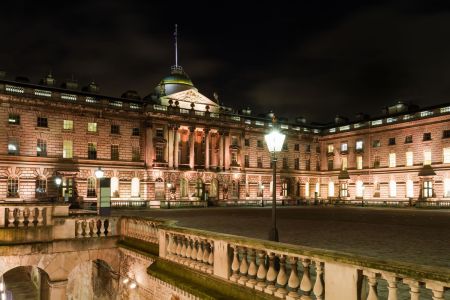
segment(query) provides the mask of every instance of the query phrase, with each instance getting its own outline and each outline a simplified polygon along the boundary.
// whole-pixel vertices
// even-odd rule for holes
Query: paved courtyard
[[[278,227],[281,242],[308,246],[318,248],[342,251],[379,258],[450,268],[450,211],[446,210],[388,209],[363,208],[318,207],[300,207],[296,208],[278,208]],[[271,212],[269,208],[199,208],[195,209],[148,210],[115,210],[114,214],[147,216],[179,220],[179,225],[189,227],[245,236],[266,239],[270,228]]]

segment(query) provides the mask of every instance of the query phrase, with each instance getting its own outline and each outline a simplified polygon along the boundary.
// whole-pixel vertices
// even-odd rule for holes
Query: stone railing
[[[55,217],[68,215],[68,205],[56,205],[49,203],[0,203],[0,227],[26,227],[45,226],[52,225],[52,218]]]
[[[94,216],[92,217],[84,217],[75,219],[74,226],[75,224],[74,232],[74,236],[78,238],[89,238],[109,236],[115,236],[119,234],[119,232],[117,229],[119,218],[117,217],[106,217]]]
[[[151,220],[135,218],[127,217],[122,217],[120,224],[121,236],[125,237],[129,237],[157,244],[159,243],[158,226],[163,223],[163,221]]]

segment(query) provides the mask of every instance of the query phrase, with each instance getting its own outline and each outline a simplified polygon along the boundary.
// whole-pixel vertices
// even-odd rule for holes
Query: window
[[[112,124],[111,127],[111,134],[120,134],[120,125],[114,124]]]
[[[328,186],[328,197],[334,197],[334,183],[333,181],[329,181]]]
[[[96,143],[88,143],[88,159],[97,159],[97,150]]]
[[[289,186],[288,182],[284,181],[283,183],[282,181],[282,195],[283,197],[287,197],[288,195],[288,186]]]
[[[8,123],[12,125],[20,125],[20,115],[16,114],[9,114]]]
[[[132,131],[132,136],[140,136],[140,128],[136,127],[137,128],[133,128]]]
[[[73,130],[73,120],[63,120],[63,129],[66,130]]]
[[[359,154],[356,158],[356,168],[359,170],[363,169],[363,157],[360,155]]]
[[[110,182],[111,196],[112,197],[120,197],[119,190],[119,178],[117,177],[112,177]]]
[[[140,195],[140,182],[139,178],[135,177],[131,179],[131,197],[139,197]]]
[[[450,147],[445,147],[447,148],[443,148],[443,163],[450,163]]]
[[[389,138],[388,143],[389,146],[395,145],[396,143],[396,142],[395,138]]]
[[[450,130],[444,130],[443,133],[443,137],[441,138],[450,138]]]
[[[283,143],[282,150],[284,151],[288,151],[288,143],[286,141]]]
[[[348,183],[346,182],[342,182],[340,185],[340,197],[348,197]]]
[[[315,195],[320,196],[320,183],[318,182],[316,182],[315,187]]]
[[[111,145],[111,160],[119,160],[119,145]]]
[[[132,161],[140,161],[140,148],[138,147],[133,146],[132,149]]]
[[[413,153],[412,151],[408,151],[407,153],[406,151],[406,166],[413,166]]]
[[[48,119],[44,117],[38,117],[37,120],[37,127],[48,127]]]
[[[158,146],[155,147],[156,151],[156,161],[159,162],[163,162],[164,160],[164,151],[163,146],[158,145]]]
[[[327,148],[327,152],[328,154],[332,154],[334,151],[334,145],[332,144],[328,144]]]
[[[426,165],[431,165],[432,161],[431,160],[431,151],[429,150],[425,151],[424,152],[424,160],[423,164]]]
[[[306,182],[305,185],[305,189],[304,194],[305,198],[309,198],[310,196],[310,189],[309,182]]]
[[[249,155],[246,154],[244,157],[244,165],[247,169],[248,168],[250,164],[249,161]]]
[[[357,140],[359,141],[356,141],[355,149],[361,151],[359,150],[363,150],[363,141],[361,140]]]
[[[379,182],[375,182],[374,185],[374,192],[373,197],[378,198],[380,197],[380,189],[381,187]]]
[[[288,161],[287,157],[283,157],[283,169],[287,169],[288,167]]]
[[[364,192],[364,188],[363,181],[361,180],[357,180],[356,183],[355,188],[356,186],[355,196],[358,198],[363,198]]]
[[[93,177],[89,177],[87,181],[87,197],[96,197],[96,179]]]
[[[262,157],[257,157],[257,167],[259,168],[263,168]]]
[[[245,140],[244,138],[244,145],[247,147],[251,146],[250,145],[250,140],[246,138]]]
[[[238,146],[238,138],[235,136],[231,136],[231,145],[234,146]]]
[[[311,169],[311,161],[310,159],[306,159],[305,162],[305,170],[310,171]]]
[[[413,136],[411,135],[409,135],[405,137],[405,144],[412,143],[413,141]]]
[[[156,131],[156,137],[158,137],[163,138],[164,136],[164,130],[161,128],[157,128]]]
[[[39,157],[46,157],[47,155],[47,145],[46,141],[42,139],[38,139],[37,142],[37,147],[36,149],[38,158]]]
[[[9,177],[11,178],[8,178],[8,186],[7,197],[15,198],[19,197],[19,187],[18,178],[14,177],[16,178]]]
[[[262,140],[257,140],[257,147],[259,148],[263,148],[263,144]]]
[[[295,158],[294,163],[294,168],[295,170],[299,170],[300,168],[299,158]]]
[[[329,171],[333,170],[334,165],[333,167],[333,165],[334,163],[332,159],[328,160],[328,169]]]
[[[373,149],[374,148],[377,148],[381,146],[381,144],[380,140],[374,140],[372,144]]]
[[[444,181],[444,197],[450,197],[450,178],[445,178]]]
[[[346,170],[348,167],[348,161],[347,157],[342,157],[341,160],[341,168],[342,170]]]
[[[294,144],[294,151],[300,151],[300,144]]]
[[[312,152],[311,151],[311,146],[312,145],[308,144],[307,143],[305,151],[308,153]],[[319,152],[320,154],[320,149]]]
[[[41,197],[45,195],[47,190],[47,183],[46,179],[40,178],[36,180],[35,187],[35,191],[36,197]]]
[[[73,144],[72,140],[64,140],[63,143],[63,158],[72,158],[73,156]]]
[[[396,197],[397,195],[396,182],[394,180],[390,180],[389,183],[389,197]]]
[[[375,168],[379,168],[380,166],[380,158],[379,156],[375,156],[374,159],[373,167]]]
[[[433,138],[431,138],[431,133],[424,133],[423,136],[423,141],[429,141]]]
[[[89,122],[88,125],[88,132],[97,132],[97,123],[93,122]]]
[[[19,143],[17,138],[11,137],[8,141],[8,154],[11,155],[19,155]]]
[[[237,154],[236,152],[232,152],[231,155],[231,165],[233,166],[237,166],[238,164],[237,158]]]
[[[413,198],[414,196],[414,192],[413,181],[410,179],[409,178],[406,182],[406,197],[409,198]]]
[[[423,196],[424,198],[428,198],[433,197],[433,185],[432,181],[428,180],[423,182]]]
[[[344,142],[346,143],[341,143],[341,148],[340,146],[341,152],[347,152],[348,150],[348,143]]]
[[[396,154],[394,153],[390,153],[389,156],[389,167],[396,167]]]

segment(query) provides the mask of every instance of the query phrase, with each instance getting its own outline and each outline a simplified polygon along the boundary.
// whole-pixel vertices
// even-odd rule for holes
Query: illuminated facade
[[[142,99],[134,92],[130,91],[117,98],[99,95],[98,86],[93,83],[80,90],[75,82],[68,81],[58,88],[50,74],[38,84],[0,78],[0,201],[39,201],[58,197],[74,203],[95,203],[97,198],[97,181],[93,173],[100,166],[105,172],[105,177],[111,178],[111,195],[113,203],[135,202],[158,206],[161,200],[182,201],[209,200],[213,205],[231,201],[270,199],[272,189],[271,180],[270,157],[264,142],[264,135],[272,126],[270,116],[256,117],[248,110],[237,111],[220,106],[217,99],[211,100],[196,89],[180,66],[171,69],[171,74],[160,82],[152,94]],[[359,121],[349,122],[339,117],[332,125],[311,126],[303,122],[280,122],[280,127],[288,137],[278,160],[279,176],[276,189],[280,199],[330,199],[405,200],[409,198],[432,201],[450,197],[450,106],[444,105],[423,110],[400,103],[386,109],[382,117],[375,119],[361,117]],[[58,189],[54,182],[56,176],[62,177],[62,186]]]

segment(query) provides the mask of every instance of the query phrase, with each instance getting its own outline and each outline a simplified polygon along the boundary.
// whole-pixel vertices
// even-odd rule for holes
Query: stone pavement
[[[450,268],[450,210],[442,210],[394,209],[339,207],[287,207],[278,209],[278,228],[281,242],[340,251],[384,259],[394,260],[425,265],[445,267]],[[271,208],[197,208],[195,209],[145,210],[114,210],[114,214],[147,216],[179,220],[178,224],[182,226],[251,237],[266,239],[271,223]]]

